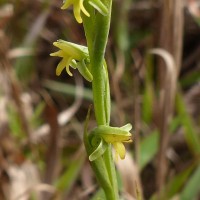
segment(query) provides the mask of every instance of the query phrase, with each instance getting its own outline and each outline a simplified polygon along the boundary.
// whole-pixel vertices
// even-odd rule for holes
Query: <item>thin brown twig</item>
[[[162,189],[166,179],[167,170],[167,166],[166,152],[168,145],[170,136],[169,133],[169,126],[170,120],[173,114],[173,108],[175,95],[176,85],[176,81],[180,70],[181,62],[182,48],[183,38],[183,6],[184,2],[181,0],[174,0],[176,1],[168,0],[163,0],[161,10],[160,32],[159,47],[169,53],[174,61],[174,66],[170,66],[169,64],[166,64],[167,67],[166,70],[163,70],[165,65],[162,60],[158,63],[159,69],[159,83],[161,87],[160,91],[161,97],[159,101],[160,103],[159,118],[159,122],[158,126],[160,131],[160,143],[158,159],[157,166],[157,172],[156,179],[159,196],[160,197]],[[170,72],[168,67],[173,67]],[[160,57],[163,57],[162,52]]]
[[[43,96],[46,102],[45,115],[47,119],[48,123],[50,127],[50,134],[48,146],[46,154],[46,168],[44,176],[44,183],[48,184],[52,184],[55,180],[57,176],[58,170],[58,162],[61,155],[60,153],[60,149],[58,143],[59,143],[60,133],[59,125],[57,119],[57,111],[55,106],[51,98],[47,93],[43,93]],[[49,192],[45,192],[43,193],[42,194],[44,199],[50,199],[52,194],[48,193]]]
[[[159,110],[159,126],[158,126],[160,133],[160,140],[158,156],[157,165],[157,182],[159,200],[161,197],[161,193],[166,177],[168,165],[166,157],[166,152],[168,147],[169,139],[170,139],[169,126],[173,113],[174,100],[175,96],[176,84],[176,67],[174,59],[172,55],[168,52],[163,49],[154,49],[150,51],[150,53],[156,54],[162,57],[164,60],[166,64],[166,72],[164,81],[163,85],[164,89],[160,91],[159,104],[158,108]]]

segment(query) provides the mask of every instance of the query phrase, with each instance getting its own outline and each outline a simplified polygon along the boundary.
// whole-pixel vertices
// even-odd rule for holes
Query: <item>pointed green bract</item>
[[[85,63],[85,60],[80,61],[82,62],[77,63],[77,68],[80,73],[87,81],[92,82],[93,78],[92,74],[90,72],[87,67]]]
[[[95,147],[95,149],[89,156],[89,160],[92,161],[96,160],[97,159],[105,153],[107,147],[107,143],[101,138],[100,137],[98,138],[93,138],[96,139],[96,143],[94,147]]]

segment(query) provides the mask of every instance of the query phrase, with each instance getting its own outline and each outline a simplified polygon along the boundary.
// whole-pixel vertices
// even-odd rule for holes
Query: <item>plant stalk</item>
[[[86,4],[86,8],[90,9],[90,18],[83,17],[83,21],[90,57],[90,70],[93,76],[92,86],[94,106],[96,119],[98,125],[109,125],[110,121],[110,96],[109,79],[106,64],[104,60],[105,53],[110,27],[112,0],[102,0],[102,3],[107,6],[108,10],[108,15],[104,16],[97,12],[95,15],[93,10],[91,10]],[[102,166],[105,166],[106,174],[108,175],[109,179],[110,186],[104,187],[107,183],[101,182],[102,179],[101,174],[98,170],[95,161],[91,163],[96,176],[100,183],[100,184],[104,190],[107,200],[119,200],[116,173],[114,162],[112,157],[112,153],[111,144],[109,146],[105,153],[104,153],[102,161],[103,161]]]

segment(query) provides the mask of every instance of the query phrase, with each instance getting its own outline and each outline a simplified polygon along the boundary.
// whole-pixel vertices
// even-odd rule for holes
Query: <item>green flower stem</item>
[[[91,63],[92,69],[91,67],[91,72],[94,76],[94,78],[92,83],[94,102],[95,111],[96,115],[96,118],[98,125],[103,125],[107,124],[108,126],[109,121],[107,121],[106,112],[105,107],[106,109],[106,104],[107,98],[105,98],[106,87],[105,78],[107,79],[107,77],[105,77],[105,70],[103,66],[104,60],[105,49],[106,47],[110,22],[110,17],[108,16],[103,16],[99,13],[96,18],[96,25],[97,30],[96,34],[94,38],[94,46],[91,57]]]
[[[104,63],[104,59],[106,46],[108,38],[109,29],[110,29],[111,8],[112,4],[112,0],[106,0],[103,2],[107,7],[109,11],[108,16],[103,16],[99,14],[96,17],[95,26],[96,24],[96,34],[94,38],[94,46],[91,57],[91,66],[93,66],[91,69],[92,74],[96,74],[93,80],[93,91],[94,103],[96,118],[98,125],[109,125],[110,121],[110,99],[109,80],[108,76],[107,67]],[[105,164],[112,188],[111,192],[115,200],[119,199],[118,196],[118,190],[116,180],[116,173],[114,163],[112,157],[112,150],[110,144],[109,147],[106,151],[103,156]]]
[[[77,69],[80,73],[87,81],[92,82],[93,97],[96,121],[98,126],[91,131],[89,135],[87,133],[87,128],[89,117],[89,111],[87,117],[84,132],[84,142],[89,159],[94,172],[100,185],[104,189],[106,200],[118,200],[119,198],[115,166],[113,161],[111,143],[116,151],[116,159],[119,155],[122,160],[125,156],[125,148],[122,142],[131,142],[131,133],[129,132],[132,127],[130,124],[120,127],[113,127],[109,126],[110,122],[110,113],[111,107],[109,79],[107,67],[105,59],[105,52],[109,34],[111,14],[112,0],[87,0],[83,2],[82,0],[65,0],[63,3],[62,9],[68,8],[72,3],[74,13],[76,20],[80,23],[83,21],[88,48],[83,46],[68,42],[60,39],[52,44],[60,49],[56,52],[51,54],[51,56],[57,56],[62,58],[56,69],[56,74],[60,76],[62,70],[66,68],[67,73],[72,76],[70,69],[70,67]]]
[[[95,174],[100,185],[103,189],[105,193],[105,197],[106,195],[107,200],[115,200],[119,199],[117,197],[116,199],[115,190],[111,184],[110,185],[109,175],[104,176],[106,175],[104,174],[107,174],[106,168],[107,170],[105,163],[104,165],[104,161],[102,157],[100,157],[100,158],[92,162],[91,163],[92,168],[95,173]]]
[[[108,98],[104,98],[108,96],[105,93],[106,88],[105,73],[106,73],[104,67],[104,58],[110,25],[111,10],[112,2],[111,0],[106,0],[101,2],[107,6],[107,7],[109,11],[107,16],[103,16],[102,14],[98,13],[97,12],[95,16],[92,9],[90,12],[91,17],[89,18],[83,16],[83,22],[85,30],[87,41],[90,57],[90,63],[91,69],[90,69],[93,76],[92,86],[95,111],[96,118],[97,122],[98,125],[102,125],[109,124],[109,119],[107,118],[105,110],[107,102],[106,102]],[[86,8],[89,9],[88,7],[86,4]]]
[[[104,16],[99,13],[95,13],[86,3],[85,6],[88,10],[91,17],[89,18],[83,15],[83,22],[86,36],[87,40],[87,45],[89,50],[90,60],[90,70],[93,76],[92,87],[95,112],[96,119],[98,125],[109,125],[110,121],[110,95],[109,80],[106,63],[104,60],[106,45],[107,45],[108,35],[110,27],[111,10],[112,4],[112,0],[102,0],[102,2],[108,9],[108,15]],[[109,147],[106,151],[103,156],[103,163],[96,161],[100,159],[98,159],[91,163],[93,169],[97,178],[101,185],[104,190],[107,200],[119,200],[116,174],[114,162],[112,156],[112,150],[110,144]],[[110,185],[111,187],[108,186],[106,181],[102,179],[102,175],[97,166],[101,165],[101,169],[105,167],[103,176],[108,176]]]
[[[109,147],[104,154],[104,160],[107,170],[109,178],[111,182],[113,195],[114,195],[114,199],[117,200],[119,199],[118,188],[117,180],[116,171],[114,163],[112,156],[112,150],[111,145],[110,143]]]

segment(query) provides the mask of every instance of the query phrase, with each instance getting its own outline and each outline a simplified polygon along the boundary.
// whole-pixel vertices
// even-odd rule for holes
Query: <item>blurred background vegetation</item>
[[[110,35],[106,55],[110,77],[112,104],[111,124],[117,127],[129,122],[133,124],[133,134],[134,142],[126,146],[128,150],[125,160],[116,162],[121,198],[125,200],[144,199],[165,199],[196,200],[200,198],[200,69],[200,2],[195,0],[114,0]],[[92,93],[90,85],[74,70],[74,77],[69,77],[65,71],[57,78],[55,74],[55,69],[59,60],[48,55],[56,50],[52,44],[57,38],[85,45],[85,38],[82,26],[76,23],[71,10],[60,11],[62,0],[0,0],[0,169],[0,200],[8,200],[57,200],[61,199],[78,200],[101,199],[102,192],[99,187],[91,170],[82,142],[84,122],[88,107],[92,102]],[[90,122],[90,128],[96,126],[93,112]]]

